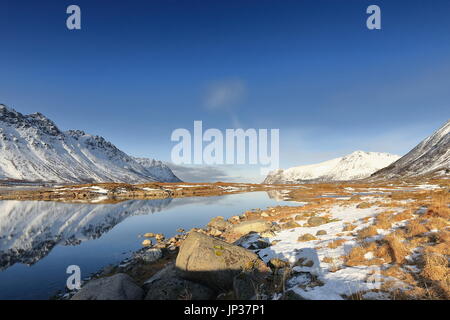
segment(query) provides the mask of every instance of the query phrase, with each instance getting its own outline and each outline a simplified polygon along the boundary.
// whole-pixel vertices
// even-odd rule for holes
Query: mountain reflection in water
[[[130,256],[132,252],[141,248],[142,238],[138,237],[146,232],[163,233],[168,237],[173,236],[178,228],[190,229],[205,226],[211,218],[219,215],[225,218],[241,214],[247,210],[283,204],[278,195],[261,192],[253,192],[213,197],[199,197],[153,200],[133,200],[112,204],[66,203],[42,201],[0,201],[0,299],[46,299],[59,290],[63,289],[67,278],[66,267],[73,264],[79,265],[82,271],[82,276],[86,277],[109,264],[115,264]]]

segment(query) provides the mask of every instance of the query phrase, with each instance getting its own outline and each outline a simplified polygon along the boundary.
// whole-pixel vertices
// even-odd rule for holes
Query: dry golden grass
[[[416,282],[413,276],[409,273],[405,271],[398,265],[395,265],[381,271],[382,275],[396,278],[411,285],[415,285],[417,283]]]
[[[347,240],[343,239],[337,239],[339,240],[335,240],[331,242],[326,246],[329,248],[334,249],[343,245]]]
[[[437,233],[438,239],[439,242],[444,243],[448,243],[450,247],[450,231],[446,230],[441,230],[441,231]]]
[[[384,239],[387,243],[389,247],[392,260],[396,263],[402,264],[405,262],[405,258],[410,252],[410,251],[406,245],[404,244],[403,239],[394,234],[388,234]]]
[[[376,219],[375,220],[375,226],[374,224],[375,229],[381,229],[386,230],[391,228],[392,226],[391,218],[392,214],[389,212],[384,212],[382,213],[377,215]]]
[[[409,237],[413,237],[424,234],[424,233],[428,232],[428,229],[416,219],[410,221],[409,222],[406,226],[406,236]]]
[[[449,190],[441,190],[443,191],[436,192],[432,194],[429,209],[427,213],[427,214],[432,213],[442,218],[446,219],[450,219],[450,212],[449,203],[450,201]]]
[[[321,260],[325,263],[329,263],[330,264],[334,262],[334,259],[330,257],[325,257]]]
[[[370,219],[373,219],[369,216],[367,217],[365,217],[360,220],[364,223],[366,223],[370,221]]]
[[[390,216],[390,222],[395,223],[393,222],[398,222],[406,220],[411,219],[413,216],[411,212],[411,210],[405,210],[401,212]]]
[[[424,223],[424,224],[428,230],[443,230],[448,227],[450,226],[449,220],[439,217],[432,217],[430,218],[425,220]]]
[[[402,264],[406,261],[405,257],[410,253],[409,247],[403,242],[403,238],[400,236],[401,232],[388,234],[382,241],[366,243],[362,242],[351,250],[348,255],[344,256],[345,264],[349,266],[366,265],[379,265],[385,263],[395,263]],[[373,258],[369,260],[365,258],[365,255],[370,252],[372,253]]]
[[[387,263],[391,261],[390,256],[387,251],[385,246],[378,247],[374,241],[370,243],[363,243],[352,248],[349,253],[345,256],[343,258],[345,265],[349,266],[374,265],[381,265],[379,264]],[[374,255],[372,259],[366,259],[365,255],[370,252]],[[389,259],[384,259],[386,257]]]
[[[448,259],[443,255],[437,253],[431,252],[427,250],[424,254],[422,259],[424,264],[421,274],[424,278],[437,281],[438,280],[443,280],[449,278],[449,272]]]
[[[364,202],[359,203],[356,207],[359,209],[364,209],[369,208],[375,205],[373,204],[375,203]]]
[[[431,299],[450,299],[450,272],[448,256],[434,251],[432,247],[425,247],[422,257],[422,269],[420,273],[421,280],[419,279],[420,283],[427,288]]]
[[[419,190],[393,191],[390,196],[370,204],[374,206],[396,209],[389,209],[376,216],[373,224],[359,231],[357,237],[359,244],[350,250],[346,256],[342,257],[345,265],[350,266],[379,265],[388,264],[392,265],[381,272],[386,276],[392,277],[400,281],[386,281],[381,289],[390,293],[393,299],[450,299],[450,284],[448,259],[450,252],[450,224],[449,196],[448,190]],[[367,243],[367,239],[378,234],[377,229],[390,230],[392,232],[381,240]],[[412,248],[424,253],[422,256],[410,256],[414,261],[405,258],[410,255]],[[349,222],[343,226],[343,232],[353,231],[355,224]],[[341,245],[339,239],[329,243],[328,247],[332,249]],[[354,196],[347,202],[361,204],[360,197]],[[411,271],[415,270],[406,266],[413,263],[420,270],[417,274]],[[359,220],[366,223],[370,221],[372,217],[366,217]],[[326,257],[322,261],[331,264],[333,259]],[[411,183],[420,184],[424,181],[411,181]],[[403,222],[394,229],[394,223]],[[450,185],[450,181],[445,181],[444,184]],[[367,207],[366,203],[359,207]],[[424,212],[423,207],[428,208]]]
[[[341,231],[346,232],[353,231],[357,226],[350,223],[345,223],[344,226],[343,230]]]
[[[372,225],[358,231],[357,237],[362,240],[363,239],[367,239],[365,238],[372,237],[378,235],[377,228],[374,226]]]

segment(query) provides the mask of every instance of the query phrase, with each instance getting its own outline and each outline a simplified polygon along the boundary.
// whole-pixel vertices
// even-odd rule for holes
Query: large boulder
[[[219,290],[232,290],[234,277],[242,272],[246,272],[254,274],[261,278],[266,273],[271,271],[256,254],[248,250],[205,235],[197,232],[191,232],[183,242],[176,260],[176,266],[182,273],[183,278],[202,283],[212,288]]]
[[[122,273],[119,273],[112,276],[89,281],[82,289],[71,298],[73,300],[141,300],[145,292],[133,282],[132,278],[127,275]]]
[[[180,278],[179,270],[177,271],[174,264],[170,264],[150,278],[150,279],[145,282],[144,286],[147,291],[145,299],[148,300],[208,300],[215,297],[213,290],[201,284]]]
[[[251,232],[256,232],[258,233],[265,232],[271,229],[272,225],[271,223],[264,220],[249,220],[251,221],[247,221],[237,224],[233,225],[230,229],[230,232],[242,235],[245,235]]]

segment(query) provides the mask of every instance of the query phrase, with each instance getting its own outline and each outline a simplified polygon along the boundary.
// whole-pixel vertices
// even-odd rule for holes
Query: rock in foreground
[[[262,275],[271,271],[256,254],[244,248],[224,242],[197,232],[191,232],[181,245],[179,253],[176,260],[176,266],[181,272],[183,278],[202,283],[212,288],[219,290],[229,290],[233,288],[233,278],[243,271]]]
[[[251,232],[255,232],[259,233],[268,231],[272,227],[271,223],[264,220],[249,220],[251,221],[246,221],[235,225],[231,228],[230,232],[238,234],[245,235]]]
[[[146,289],[148,290],[145,299],[148,300],[207,300],[215,298],[214,291],[200,284],[187,280],[179,278],[179,273],[176,269],[174,264],[170,264],[163,269],[148,280],[145,284]]]
[[[76,294],[72,298],[72,300],[139,300],[143,298],[144,291],[133,282],[132,278],[127,275],[122,273],[119,273],[113,276],[97,279],[89,282]]]

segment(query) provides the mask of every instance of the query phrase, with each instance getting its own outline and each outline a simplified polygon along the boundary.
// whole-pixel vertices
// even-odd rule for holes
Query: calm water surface
[[[67,280],[66,268],[70,265],[80,265],[83,278],[107,265],[117,263],[130,256],[132,252],[140,248],[142,239],[137,237],[147,232],[163,233],[168,237],[175,235],[178,228],[189,229],[206,225],[211,218],[219,215],[226,218],[243,213],[246,210],[284,204],[296,205],[294,203],[280,200],[279,193],[254,192],[216,197],[202,197],[155,200],[133,200],[115,204],[73,204],[38,201],[0,201],[0,299],[47,299],[63,288]]]

